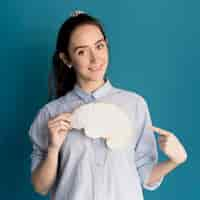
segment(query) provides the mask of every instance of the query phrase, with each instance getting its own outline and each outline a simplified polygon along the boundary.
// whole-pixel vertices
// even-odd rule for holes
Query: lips
[[[102,69],[102,65],[98,66],[100,67],[94,67],[88,68],[89,70],[94,71],[98,71]]]

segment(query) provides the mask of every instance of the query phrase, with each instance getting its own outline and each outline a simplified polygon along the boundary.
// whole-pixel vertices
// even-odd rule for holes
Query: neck
[[[84,90],[85,92],[90,93],[94,92],[96,90],[105,84],[106,80],[107,79],[102,79],[104,80],[92,81],[85,82],[83,81],[79,81],[77,82],[80,88]]]

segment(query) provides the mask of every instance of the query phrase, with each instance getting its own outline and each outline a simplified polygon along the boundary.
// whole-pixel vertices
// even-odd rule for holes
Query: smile
[[[96,68],[89,68],[90,71],[97,71],[102,70],[102,65]]]

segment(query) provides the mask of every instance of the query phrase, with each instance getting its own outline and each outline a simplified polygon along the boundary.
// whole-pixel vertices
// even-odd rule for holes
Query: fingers
[[[60,120],[54,120],[53,122],[51,121],[48,122],[48,127],[50,128],[58,125],[59,126],[65,125],[63,126],[67,125],[67,126],[71,125],[71,122],[64,119],[65,120],[61,119],[58,119]]]
[[[165,136],[162,135],[158,137],[158,141],[159,145],[161,148],[162,149],[164,150],[167,144],[168,140],[169,139]]]
[[[48,121],[48,128],[52,130],[52,132],[54,132],[65,133],[67,130],[72,129],[71,124],[71,113],[63,113],[57,116],[58,117],[53,118]]]
[[[171,134],[171,133],[167,131],[160,128],[154,126],[150,126],[149,128],[159,134],[158,141],[160,148],[164,151],[165,151],[168,141],[169,137]]]
[[[159,145],[162,150],[165,150],[166,146],[166,142],[159,142]]]
[[[160,135],[167,136],[171,135],[171,133],[165,130],[154,126],[150,126],[149,128],[154,131]]]
[[[57,123],[56,125],[56,123],[50,127],[48,128],[50,128],[52,133],[62,133],[60,134],[65,133],[67,132],[67,131],[71,129],[71,125],[70,125],[67,123],[62,122],[59,124]]]
[[[70,123],[71,123],[71,113],[63,113],[54,118],[49,120],[49,123],[50,125],[58,122],[62,120],[63,121]]]
[[[67,122],[63,121],[59,120],[61,121],[57,121],[48,125],[49,129],[50,128],[62,127],[67,129],[71,127],[71,126],[72,125]]]
[[[158,141],[162,143],[162,142],[166,142],[167,140],[168,139],[164,136],[159,136]]]

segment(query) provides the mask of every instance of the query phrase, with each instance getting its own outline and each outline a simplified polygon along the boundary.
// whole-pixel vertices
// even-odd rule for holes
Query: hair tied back
[[[74,10],[76,11],[71,12],[70,17],[76,17],[80,15],[81,14],[88,14],[84,11],[78,10]]]

